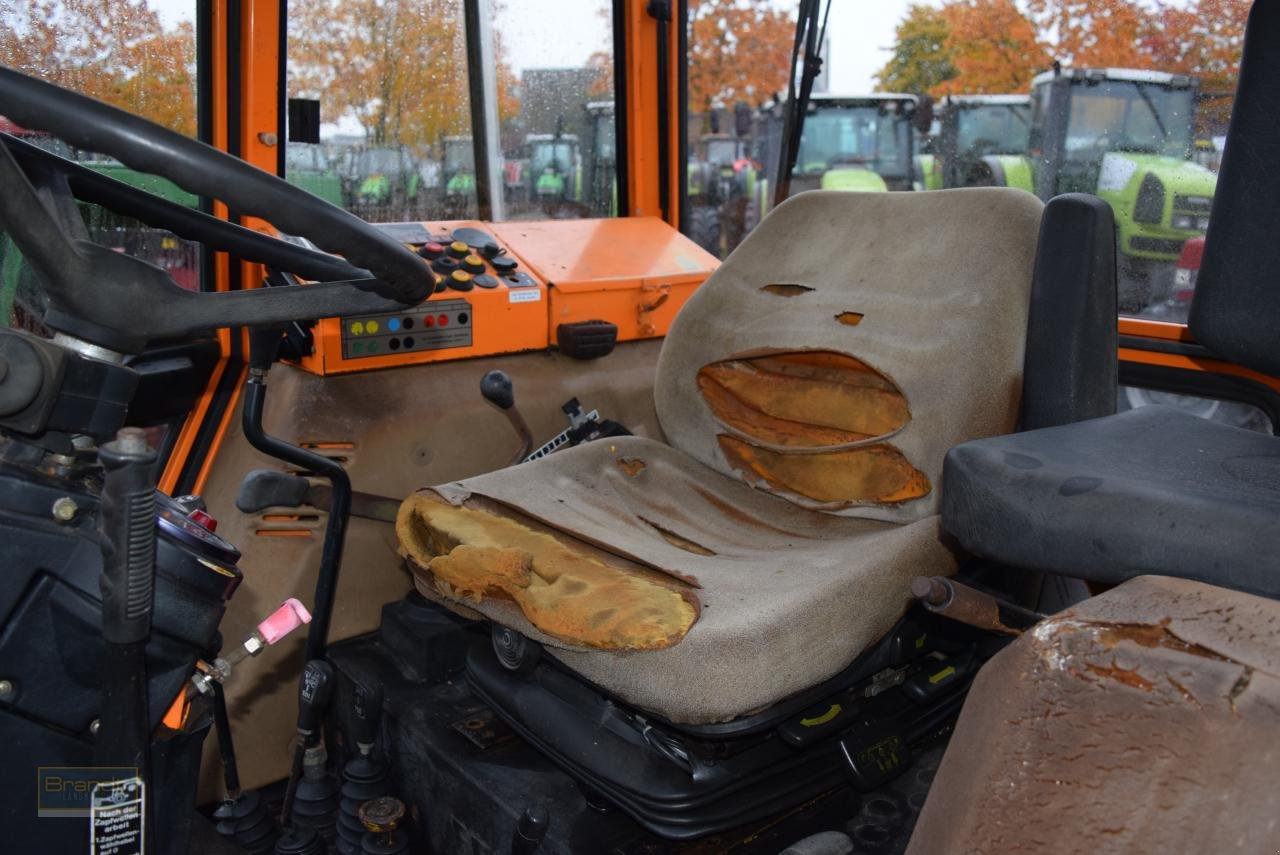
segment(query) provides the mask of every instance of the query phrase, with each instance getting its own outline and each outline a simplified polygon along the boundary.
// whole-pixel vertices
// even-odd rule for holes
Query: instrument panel
[[[417,306],[397,312],[323,319],[312,330],[311,352],[297,360],[302,368],[317,374],[356,372],[403,365],[542,349],[557,344],[564,324],[613,324],[617,341],[662,336],[685,299],[718,266],[718,260],[658,218],[615,218],[611,219],[488,224],[477,221],[377,224],[380,228],[421,257],[436,281],[432,295]]]

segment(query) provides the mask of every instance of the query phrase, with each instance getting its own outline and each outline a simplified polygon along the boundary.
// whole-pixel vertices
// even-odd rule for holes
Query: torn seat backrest
[[[946,450],[965,440],[1012,432],[1018,415],[1030,289],[1042,203],[1029,193],[1007,188],[974,188],[920,193],[809,192],[790,199],[773,211],[682,308],[663,345],[655,386],[656,411],[670,444],[710,466],[808,508],[903,523],[937,513],[937,492]]]

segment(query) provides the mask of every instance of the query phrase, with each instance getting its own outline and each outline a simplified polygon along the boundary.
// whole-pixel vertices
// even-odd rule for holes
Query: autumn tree
[[[1081,67],[1118,67],[1151,68],[1155,58],[1142,46],[1152,22],[1153,15],[1134,0],[1026,0],[1028,14],[1054,58],[1066,65]]]
[[[790,12],[777,8],[771,0],[698,0],[689,4],[688,79],[690,112],[707,113],[717,104],[732,104],[738,101],[759,104],[786,88],[796,21]]]
[[[1011,0],[960,0],[946,4],[938,13],[947,26],[943,45],[956,75],[940,81],[926,90],[934,96],[971,93],[1011,93],[1028,91],[1032,77],[1050,64],[1050,59],[1030,20],[1022,14]]]
[[[289,88],[292,95],[319,98],[330,120],[349,115],[362,127],[373,145],[433,146],[447,135],[471,133],[467,96],[467,65],[461,16],[456,3],[444,0],[296,0],[290,4],[289,32],[290,44]],[[500,35],[495,32],[495,51],[498,55],[497,78],[500,116],[510,116],[516,109],[514,77],[508,64],[502,61]]]
[[[957,76],[958,71],[954,63],[954,47],[948,43],[949,23],[939,11],[928,6],[916,4],[909,7],[907,14],[897,26],[892,56],[887,64],[875,74],[880,91],[900,92],[919,94],[928,92]]]
[[[181,133],[192,135],[196,133],[195,84],[195,40],[191,25],[186,21],[167,31],[155,10],[144,0],[17,0],[0,4],[0,63],[4,64],[141,115]]]

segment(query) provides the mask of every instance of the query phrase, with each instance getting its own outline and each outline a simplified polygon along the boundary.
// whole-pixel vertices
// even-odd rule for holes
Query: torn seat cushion
[[[953,555],[940,540],[936,516],[907,525],[840,517],[804,509],[716,472],[668,446],[640,437],[588,443],[520,466],[423,492],[403,503],[399,522],[401,545],[424,596],[471,609],[544,643],[552,654],[587,679],[636,706],[685,724],[723,721],[758,710],[831,677],[890,629],[909,603],[908,582],[916,574],[951,572]],[[677,592],[674,601],[691,603],[698,617],[674,637],[652,645],[642,631],[636,646],[582,642],[580,616],[636,608],[648,594],[617,594],[627,580],[643,580],[648,591]],[[529,566],[535,588],[553,587],[569,563],[590,556],[615,574],[612,584],[602,572],[585,600],[544,609],[511,595],[504,585],[480,581],[484,594],[468,589],[467,569],[454,563],[439,575],[430,568],[438,555],[455,556],[461,541],[473,545],[459,557],[481,581]],[[432,531],[431,510],[443,504],[465,512],[462,520],[444,513]],[[538,555],[564,548],[579,556],[566,563],[563,553],[540,569]],[[530,535],[554,539],[554,547]]]
[[[805,192],[779,205],[689,299],[673,323],[661,353],[655,384],[656,411],[669,443],[708,466],[807,507],[852,516],[906,522],[937,514],[938,486],[946,450],[962,441],[1012,432],[1019,409],[1030,290],[1042,203],[1029,193],[1008,188],[971,188],[924,193]]]
[[[1201,419],[1170,407],[1148,406],[1112,416],[962,444],[948,453],[944,478],[943,525],[967,550],[1004,563],[1110,583],[1152,573],[1185,577],[1270,596],[1280,596],[1280,438]]]
[[[1280,795],[1274,776],[1280,760],[1280,602],[1183,579],[1144,575],[1042,622],[986,663],[975,680],[907,849],[908,855],[947,852],[1121,852],[1211,853],[1275,851]]]

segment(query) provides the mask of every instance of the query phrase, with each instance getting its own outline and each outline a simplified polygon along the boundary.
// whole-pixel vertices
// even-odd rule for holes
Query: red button
[[[434,326],[434,318],[431,316],[425,316],[422,320],[424,327],[430,327]]]
[[[448,316],[443,314],[439,315],[437,320],[438,324],[442,327],[447,326],[448,322]]]
[[[216,532],[217,526],[217,520],[204,510],[195,510],[190,513],[189,517],[195,522],[203,526],[211,532]]]

